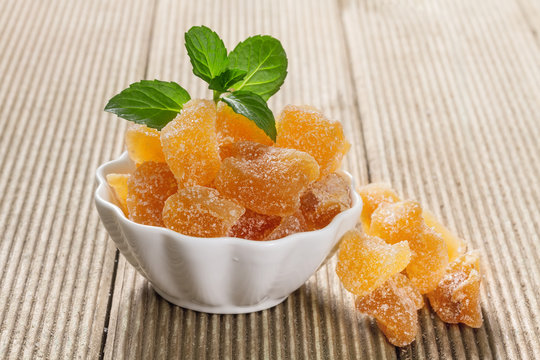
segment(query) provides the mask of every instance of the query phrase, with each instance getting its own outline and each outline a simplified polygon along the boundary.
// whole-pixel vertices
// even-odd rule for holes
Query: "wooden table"
[[[0,272],[0,359],[30,359],[143,358],[280,358],[285,359],[442,358],[537,358],[540,353],[540,209],[540,2],[533,0],[300,0],[236,1],[116,0],[0,0]],[[207,24],[221,34],[229,48],[248,35],[263,33],[281,38],[289,58],[289,74],[283,89],[269,102],[276,115],[285,104],[312,103],[343,123],[352,146],[345,166],[359,182],[388,181],[404,196],[418,199],[481,252],[484,260],[483,312],[485,325],[479,329],[444,324],[427,309],[421,311],[421,331],[413,345],[400,349],[389,345],[372,321],[353,310],[353,298],[342,289],[334,271],[335,257],[279,307],[248,315],[210,315],[184,310],[163,301],[118,253],[99,220],[93,202],[95,167],[121,154],[126,122],[102,111],[107,99],[129,84],[144,78],[177,81],[198,97],[211,95],[202,82],[192,75],[182,36],[191,25]]]

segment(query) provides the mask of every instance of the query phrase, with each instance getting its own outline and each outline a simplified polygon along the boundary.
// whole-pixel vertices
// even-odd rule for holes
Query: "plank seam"
[[[104,353],[105,347],[107,340],[108,330],[110,319],[111,312],[112,308],[112,302],[114,293],[115,283],[117,275],[119,259],[119,251],[120,250],[116,249],[115,257],[112,276],[109,290],[107,306],[104,323],[101,342],[100,346],[99,359],[102,360],[104,359]]]

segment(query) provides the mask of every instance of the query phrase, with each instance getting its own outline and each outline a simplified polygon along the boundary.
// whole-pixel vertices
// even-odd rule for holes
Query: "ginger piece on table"
[[[245,212],[242,216],[233,226],[230,230],[228,236],[260,241],[265,239],[281,222],[281,217],[261,214],[255,212],[248,209]]]
[[[216,106],[213,101],[207,100],[194,99],[187,102],[184,106],[181,113],[161,130],[161,142],[166,161],[177,180],[180,187],[187,187],[197,185],[205,186],[212,182],[219,170],[221,163],[216,132]]]
[[[155,226],[163,226],[162,213],[164,203],[166,199],[177,191],[177,183],[175,178],[166,163],[150,162],[143,162],[131,175],[127,183],[127,189],[128,189],[126,201],[129,217],[132,220],[141,224]]]
[[[400,201],[400,199],[393,189],[386,184],[380,183],[372,183],[358,188],[358,192],[361,198],[362,198],[363,206],[360,220],[366,233],[369,233],[369,230],[371,222],[371,216],[380,204],[387,203],[392,203]]]
[[[305,193],[301,196],[300,200],[301,204],[300,209],[306,221],[311,229],[320,229],[328,225],[336,215],[351,207],[350,182],[345,176],[337,173],[332,173],[312,183],[311,183]]]
[[[479,255],[477,251],[472,251],[457,257],[448,267],[444,276],[435,289],[427,295],[432,308],[442,320],[447,323],[462,323],[472,327],[477,328],[481,326],[483,321],[480,302],[480,289],[481,281],[479,259]]]
[[[345,138],[343,129],[341,123],[327,119],[319,110],[309,106],[298,106],[288,105],[283,110],[276,125],[277,129],[277,134],[276,145],[280,147],[295,149],[306,152],[314,157],[320,167],[320,178],[337,170],[340,166],[343,158],[350,148],[350,144]]]
[[[223,195],[236,200],[245,207],[255,212],[267,215],[284,216],[291,215],[298,210],[300,203],[300,197],[310,183],[316,180],[319,176],[319,166],[312,156],[304,152],[292,149],[287,149],[259,144],[252,142],[238,142],[225,147],[221,153],[226,155],[222,162],[221,167],[212,185]]]
[[[161,148],[160,133],[157,129],[150,128],[144,125],[130,122],[127,127],[125,135],[125,142],[127,151],[130,158],[137,164],[149,161],[158,162],[165,162],[165,158]]]
[[[379,238],[367,235],[356,230],[351,230],[344,235],[339,246],[338,261],[336,268],[336,272],[344,287],[350,292],[359,296],[366,296],[385,282],[394,275],[404,270],[408,264],[411,258],[411,253],[408,245],[406,241],[399,242],[391,245]]]
[[[251,120],[244,116],[233,111],[231,107],[221,101],[217,107],[217,117],[216,124],[217,138],[220,146],[233,143],[240,141],[251,141],[267,145],[273,145],[273,141],[267,136],[265,132],[261,129]]]
[[[234,201],[224,198],[215,189],[199,186],[181,188],[177,193],[169,197],[165,202],[163,210],[163,221],[165,226],[170,229],[185,235],[201,237],[217,237],[226,236],[230,229],[244,213],[245,209],[240,205]]]
[[[442,237],[445,242],[448,251],[449,261],[453,261],[461,255],[465,253],[467,249],[467,246],[464,240],[455,235],[447,228],[443,224],[439,222],[431,212],[425,209],[424,209],[423,213],[423,217],[425,222],[427,226],[431,228]]]
[[[398,273],[389,279],[383,284],[367,295],[356,299],[356,306],[359,311],[375,318],[380,329],[385,335],[391,344],[402,347],[408,345],[415,340],[418,329],[418,317],[417,310],[423,306],[423,302],[422,297],[404,274]]]
[[[421,294],[425,294],[435,289],[443,276],[448,263],[448,254],[445,243],[441,236],[425,224],[422,215],[422,209],[418,203],[413,201],[401,201],[403,202],[381,204],[374,212],[371,219],[370,234],[377,236],[392,244],[402,241],[407,241],[411,250],[411,260],[406,269],[406,273],[415,287],[419,290]]]
[[[126,216],[128,215],[127,203],[126,202],[128,190],[127,184],[130,174],[121,174],[111,173],[106,176],[106,179],[110,187],[112,188],[114,196],[119,205],[119,206]]]

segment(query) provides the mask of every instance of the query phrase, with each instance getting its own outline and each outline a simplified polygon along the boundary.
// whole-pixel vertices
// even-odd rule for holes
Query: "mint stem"
[[[213,101],[217,104],[220,99],[221,92],[220,92],[216,90],[214,90],[213,93]]]

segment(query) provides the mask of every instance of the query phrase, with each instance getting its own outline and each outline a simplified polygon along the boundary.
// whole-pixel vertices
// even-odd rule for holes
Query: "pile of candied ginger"
[[[108,174],[107,179],[119,204],[128,218],[140,224],[165,227],[186,235],[201,237],[215,237],[228,236],[254,240],[275,240],[297,232],[319,229],[329,224],[334,217],[351,206],[349,179],[336,171],[350,146],[344,136],[341,124],[328,119],[319,111],[310,107],[286,106],[277,123],[277,135],[275,143],[252,121],[232,110],[228,105],[207,100],[192,100],[185,104],[181,113],[160,131],[132,123],[128,127],[125,138],[128,154],[137,166],[131,174]]]
[[[375,318],[379,327],[392,345],[403,346],[410,344],[416,337],[418,329],[418,312],[424,305],[425,294],[432,308],[442,321],[449,323],[462,323],[475,328],[482,326],[482,316],[480,304],[480,281],[479,257],[476,251],[466,252],[466,244],[435,219],[431,213],[422,209],[419,203],[414,201],[401,201],[393,189],[381,184],[370,184],[360,189],[363,205],[360,228],[346,233],[340,245],[336,271],[346,289],[356,296],[356,306],[358,310]]]

